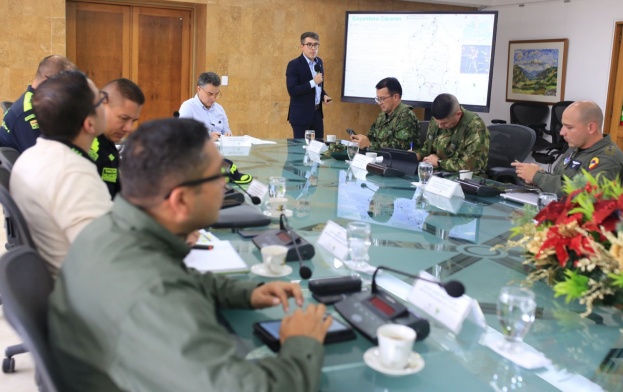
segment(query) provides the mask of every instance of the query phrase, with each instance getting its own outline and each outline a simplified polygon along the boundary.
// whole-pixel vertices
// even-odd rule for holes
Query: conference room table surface
[[[431,320],[431,333],[425,340],[416,342],[413,349],[424,358],[425,366],[419,373],[393,378],[366,366],[363,356],[375,344],[358,333],[355,340],[325,346],[325,355],[321,384],[321,391],[407,391],[420,390],[509,391],[513,390],[540,391],[560,390],[573,391],[623,390],[621,359],[623,355],[623,313],[614,307],[598,307],[586,318],[579,316],[585,309],[576,302],[568,304],[561,298],[554,298],[553,290],[540,281],[533,286],[537,304],[536,320],[524,340],[526,344],[543,353],[551,362],[548,366],[530,370],[521,367],[499,355],[481,342],[486,333],[497,335],[501,328],[496,313],[497,296],[503,286],[522,282],[530,270],[522,264],[521,250],[491,249],[496,245],[507,243],[512,225],[510,215],[522,207],[495,197],[485,198],[466,195],[464,200],[422,197],[420,188],[412,185],[416,177],[389,178],[373,175],[354,177],[346,162],[324,157],[317,163],[306,154],[303,141],[288,139],[269,145],[255,145],[250,148],[222,148],[223,156],[233,160],[241,172],[252,174],[257,181],[267,184],[269,176],[284,176],[287,181],[288,209],[293,210],[289,222],[293,229],[314,245],[329,219],[344,227],[351,221],[362,221],[371,223],[372,244],[369,251],[370,265],[391,267],[410,273],[425,271],[442,280],[458,280],[465,285],[466,295],[478,301],[488,327],[484,330],[467,319],[461,332],[457,334]],[[252,323],[284,317],[281,306],[262,310],[222,310],[223,321],[238,339],[240,354],[251,360],[273,354],[253,333]],[[371,275],[351,270],[322,247],[315,245],[316,255],[304,263],[313,270],[313,279],[358,274],[369,289]],[[250,239],[245,239],[230,230],[213,230],[220,239],[229,240],[249,267],[262,261],[260,253]],[[409,279],[383,272],[380,286],[404,300],[413,282]],[[315,303],[305,281],[300,280],[298,262],[290,262],[293,272],[279,280],[300,281],[307,303]],[[235,279],[249,279],[260,282],[273,280],[249,273],[232,275]],[[327,312],[341,319],[331,305]],[[277,219],[268,228],[279,228]]]

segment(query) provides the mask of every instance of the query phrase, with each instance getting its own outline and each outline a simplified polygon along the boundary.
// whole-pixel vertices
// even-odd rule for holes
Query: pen
[[[196,245],[192,247],[193,249],[206,250],[213,250],[214,248],[214,246],[212,245]]]
[[[413,142],[411,142],[410,145],[410,150],[413,150]]]

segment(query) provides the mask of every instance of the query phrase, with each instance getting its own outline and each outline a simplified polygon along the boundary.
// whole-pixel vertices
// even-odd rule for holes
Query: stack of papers
[[[201,229],[199,239],[196,245],[186,257],[184,261],[187,267],[195,269],[201,272],[226,273],[234,273],[247,272],[250,270],[248,266],[240,256],[229,241],[221,241],[212,234]]]

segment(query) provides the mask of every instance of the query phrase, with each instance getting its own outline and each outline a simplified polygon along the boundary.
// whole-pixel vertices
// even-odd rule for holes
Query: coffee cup
[[[268,203],[269,210],[272,216],[278,216],[281,214],[286,212],[287,200],[287,198],[281,197],[270,197]]]
[[[336,135],[327,135],[326,137],[326,141],[330,143],[334,143],[336,140]]]
[[[261,248],[261,253],[263,262],[267,269],[271,272],[277,274],[282,273],[288,250],[288,248],[284,246],[280,245],[269,245]]]
[[[468,179],[472,179],[473,173],[471,170],[460,170],[459,173],[459,178],[463,180]]]
[[[407,365],[412,352],[413,344],[416,338],[416,331],[407,326],[399,324],[385,324],[377,329],[377,335],[379,347],[380,359],[381,363],[387,368],[396,369],[404,369]]]
[[[377,157],[377,153],[373,152],[366,152],[366,157],[372,160],[372,162],[375,162]]]

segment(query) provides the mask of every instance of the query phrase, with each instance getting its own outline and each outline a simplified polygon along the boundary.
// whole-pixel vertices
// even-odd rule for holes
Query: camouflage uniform
[[[533,179],[533,183],[546,192],[553,192],[563,197],[562,187],[563,181],[563,175],[572,178],[584,169],[590,172],[594,177],[599,173],[604,173],[600,176],[612,180],[618,176],[622,179],[623,171],[623,153],[611,139],[609,135],[605,135],[602,139],[589,148],[583,150],[577,149],[571,149],[565,154],[564,158],[560,159],[556,165],[552,174],[543,172],[537,172]]]
[[[457,171],[465,169],[471,170],[475,173],[484,173],[487,166],[489,151],[489,132],[481,118],[475,113],[468,111],[461,107],[463,113],[459,122],[455,128],[449,129],[440,129],[434,118],[430,121],[426,140],[422,148],[417,151],[422,158],[434,154],[441,160],[439,165],[441,170],[452,171]]]
[[[383,112],[380,113],[370,129],[367,136],[370,141],[370,150],[378,150],[384,147],[406,150],[409,150],[413,145],[413,149],[420,147],[420,127],[418,119],[411,107],[401,103],[393,112],[388,115]]]

